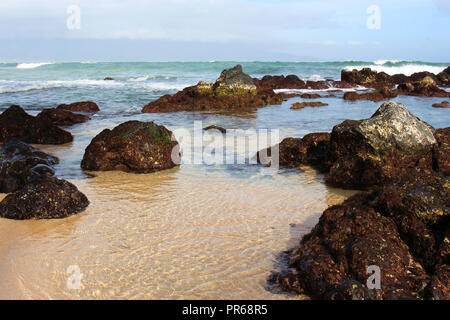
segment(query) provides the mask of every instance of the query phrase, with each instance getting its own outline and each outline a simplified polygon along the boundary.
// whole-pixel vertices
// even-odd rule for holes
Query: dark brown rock
[[[3,143],[11,139],[17,139],[28,143],[41,144],[61,144],[68,143],[73,141],[73,136],[68,132],[40,118],[29,115],[19,106],[13,105],[0,115],[0,143]]]
[[[119,170],[128,172],[147,173],[173,168],[177,165],[172,157],[179,158],[179,149],[178,142],[172,138],[172,132],[168,130],[163,126],[159,126],[152,122],[129,121],[118,126],[112,130],[106,129],[94,138],[90,144],[86,149],[81,165],[84,170],[95,171],[104,171]]]
[[[446,97],[450,96],[450,94],[444,90],[440,89],[437,85],[436,81],[432,78],[428,76],[419,81],[403,83],[398,86],[398,93],[404,95],[416,96],[437,97]]]
[[[436,130],[435,135],[434,133],[437,143],[433,149],[433,159],[434,169],[441,172],[445,175],[450,176],[450,127],[445,128]]]
[[[62,109],[71,111],[80,112],[96,112],[100,111],[99,107],[98,106],[95,102],[90,101],[86,101],[84,102],[77,102],[70,104],[62,104],[57,107],[58,109]]]
[[[58,162],[58,159],[39,150],[34,148],[23,142],[14,139],[9,141],[3,145],[0,151],[0,193],[8,193],[16,191],[20,189],[33,180],[55,175],[54,174],[53,166]]]
[[[365,189],[397,179],[404,175],[412,168],[420,166],[425,170],[432,170],[432,158],[431,151],[436,141],[433,135],[434,129],[410,113],[404,105],[393,102],[387,102],[382,105],[370,119],[362,120],[348,120],[334,127],[331,136],[331,153],[334,164],[330,170],[327,180],[331,185],[347,188]]]
[[[302,165],[309,165],[317,168],[321,171],[327,171],[331,165],[329,161],[330,137],[330,133],[311,133],[302,138],[285,138],[279,145],[279,166],[286,168],[296,168]],[[271,158],[271,148],[265,149],[265,155]],[[258,151],[257,158],[259,163],[262,163],[262,154]]]
[[[242,72],[242,68],[239,65],[234,68],[223,71],[221,75],[214,84],[208,84],[202,81],[198,85],[186,88],[179,92],[173,95],[166,95],[148,104],[143,108],[142,112],[149,113],[188,111],[250,111],[271,104],[281,104],[284,99],[283,95],[275,93],[273,90],[255,86],[253,81],[249,76]]]
[[[298,76],[294,75],[283,76],[283,75],[279,76],[275,76],[267,75],[260,80],[255,78],[253,80],[255,84],[258,88],[269,89],[273,90],[280,89],[305,89],[306,85],[304,81],[298,78]]]
[[[0,216],[5,218],[18,220],[35,219],[55,219],[64,218],[78,213],[84,210],[90,204],[85,195],[80,192],[74,185],[66,181],[55,178],[48,178],[33,181],[26,185],[20,190],[8,195],[0,204]]]
[[[387,74],[383,72],[378,72],[369,68],[364,68],[359,71],[355,69],[351,71],[341,70],[341,80],[355,85],[362,85],[368,87],[385,86],[395,84],[392,78]]]
[[[37,118],[54,124],[55,125],[64,126],[68,126],[73,125],[78,123],[82,123],[91,120],[88,116],[80,114],[76,114],[66,110],[53,108],[51,109],[45,109],[37,115]]]
[[[321,217],[319,222],[311,232],[302,239],[300,246],[289,252],[288,257],[288,269],[283,272],[271,276],[270,280],[275,286],[279,286],[285,291],[304,292],[317,299],[420,299],[429,281],[429,277],[421,265],[414,260],[407,245],[403,242],[392,219],[379,214],[368,204],[374,201],[375,194],[361,193],[345,201],[342,205],[334,206],[326,210]],[[381,272],[381,290],[368,290],[366,283],[369,276],[367,272],[368,267],[373,265],[378,266]]]
[[[381,88],[376,90],[372,92],[370,92],[359,94],[355,92],[347,92],[343,95],[344,100],[354,101],[359,100],[370,100],[374,102],[378,102],[380,101],[389,99],[397,97],[397,93],[393,91],[388,87],[383,87]]]
[[[306,94],[302,94],[301,97],[301,98],[306,99],[312,99],[321,98],[321,95],[317,94],[316,94],[304,93]]]
[[[111,77],[108,77],[104,78],[104,81],[114,81],[115,79]]]

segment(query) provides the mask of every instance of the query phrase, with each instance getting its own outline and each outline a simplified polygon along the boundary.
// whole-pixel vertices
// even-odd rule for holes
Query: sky
[[[247,0],[31,0],[0,0],[0,61],[28,62],[53,61],[212,61],[326,61],[359,60],[369,61],[387,59],[439,62],[450,62],[450,0]]]

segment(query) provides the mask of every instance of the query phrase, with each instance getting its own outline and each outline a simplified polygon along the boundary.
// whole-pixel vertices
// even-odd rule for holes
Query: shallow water
[[[183,65],[183,72],[179,71],[180,64],[166,64],[139,66],[102,64],[96,67],[71,66],[73,72],[67,72],[67,66],[47,65],[33,69],[17,69],[15,64],[0,66],[0,87],[13,86],[20,89],[27,85],[38,86],[29,90],[0,93],[0,111],[13,103],[21,105],[32,115],[47,107],[54,107],[60,103],[92,99],[100,104],[101,111],[93,116],[91,121],[68,128],[76,138],[73,143],[61,146],[36,146],[59,157],[61,162],[57,167],[57,175],[74,183],[92,202],[86,211],[68,219],[48,221],[12,221],[0,218],[0,298],[74,299],[87,298],[112,299],[297,299],[305,298],[274,294],[266,290],[266,278],[275,265],[278,253],[291,247],[315,225],[322,211],[331,205],[341,202],[354,192],[333,189],[324,185],[323,176],[308,168],[293,171],[281,170],[273,175],[263,175],[259,166],[249,164],[227,165],[182,164],[179,168],[153,174],[139,175],[118,172],[100,173],[91,178],[80,170],[80,164],[85,149],[93,137],[101,131],[129,120],[153,121],[166,126],[171,130],[186,129],[193,134],[195,121],[202,121],[200,128],[214,124],[230,129],[280,129],[278,140],[259,144],[259,150],[288,136],[301,137],[310,132],[326,131],[346,119],[368,118],[381,104],[368,101],[348,102],[341,99],[342,93],[335,93],[337,98],[323,98],[318,101],[329,103],[327,107],[290,110],[291,104],[303,99],[294,98],[278,106],[269,106],[248,114],[217,114],[184,112],[169,114],[143,114],[139,111],[148,102],[164,94],[175,92],[176,87],[196,83],[199,79],[213,80],[228,63]],[[243,66],[250,68],[252,77],[267,73],[296,73],[306,79],[318,73],[322,77],[335,76],[343,66],[256,63]],[[435,127],[448,127],[450,122],[449,110],[431,108],[432,104],[444,100],[440,98],[399,97],[393,100],[404,103],[412,112]],[[78,266],[83,275],[81,290],[68,290],[67,281],[71,274],[66,271],[71,266]],[[100,80],[106,76],[113,76],[119,79],[111,83]],[[244,156],[241,151],[232,149],[228,156]],[[238,137],[237,146],[245,145],[246,137]],[[182,140],[182,148],[190,147],[190,142]],[[198,155],[202,151],[196,148],[192,151]]]

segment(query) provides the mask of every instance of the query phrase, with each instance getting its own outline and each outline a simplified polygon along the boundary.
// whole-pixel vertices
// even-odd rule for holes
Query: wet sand
[[[277,254],[293,246],[298,239],[313,227],[324,209],[350,196],[353,192],[332,189],[324,185],[322,176],[307,168],[302,172],[280,174],[272,177],[253,177],[244,179],[201,172],[201,168],[182,168],[146,175],[139,175],[117,172],[99,173],[94,179],[72,180],[92,203],[84,213],[62,220],[40,221],[14,221],[0,218],[0,299],[261,299],[302,299],[306,297],[274,294],[266,290],[266,278],[274,267]],[[81,290],[69,290],[67,286],[67,267],[77,265],[83,275]]]

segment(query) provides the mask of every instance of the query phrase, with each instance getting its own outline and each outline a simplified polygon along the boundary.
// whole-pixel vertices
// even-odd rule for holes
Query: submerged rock
[[[204,131],[215,130],[219,131],[223,134],[224,134],[228,131],[226,129],[215,125],[213,125],[211,126],[206,127],[203,129]]]
[[[370,119],[356,121],[349,119],[334,127],[331,136],[331,152],[334,163],[329,173],[328,182],[335,186],[349,188],[365,189],[391,180],[398,179],[413,167],[421,166],[425,169],[431,170],[431,151],[436,141],[433,128],[410,113],[404,105],[393,102],[385,102]]]
[[[250,77],[242,72],[242,67],[238,65],[232,69],[224,70],[221,75],[214,84],[209,84],[201,81],[195,86],[188,87],[173,95],[166,95],[148,104],[143,108],[142,112],[149,113],[189,111],[206,111],[210,110],[215,111],[246,110],[251,110],[265,106],[269,104],[281,104],[283,101],[283,95],[274,93],[272,89],[257,88]]]
[[[372,92],[371,92],[359,94],[356,92],[347,92],[343,95],[344,100],[354,101],[359,100],[370,100],[374,102],[378,102],[380,101],[389,99],[394,98],[398,95],[397,94],[394,90],[393,92],[389,87],[383,87]]]
[[[112,130],[106,129],[94,138],[86,149],[81,165],[82,169],[92,171],[104,171],[119,170],[128,172],[147,173],[173,168],[178,164],[173,162],[179,160],[179,149],[178,142],[172,139],[172,132],[162,126],[159,126],[152,122],[128,121],[116,127]]]
[[[441,103],[437,103],[432,105],[433,107],[438,108],[450,108],[450,105],[448,101],[442,101]]]
[[[43,119],[29,115],[19,106],[14,105],[3,112],[0,116],[0,144],[11,139],[18,139],[27,143],[44,144],[62,144],[74,141],[73,140],[73,136],[68,132]]]
[[[53,176],[54,174],[53,166],[58,163],[58,159],[39,150],[32,147],[25,143],[18,140],[10,140],[1,147],[0,154],[0,193],[8,193],[16,191],[31,181],[49,176]]]
[[[37,115],[37,118],[55,124],[53,125],[68,126],[73,125],[78,123],[82,123],[91,120],[88,116],[80,114],[76,114],[66,110],[53,108],[51,109],[45,109]]]
[[[77,102],[69,104],[62,104],[57,107],[59,109],[78,112],[96,112],[100,111],[100,110],[98,106],[95,102],[89,101],[85,101],[83,102]]]
[[[0,217],[17,220],[34,219],[55,219],[64,218],[78,213],[84,210],[90,204],[85,195],[80,192],[74,185],[66,181],[55,178],[41,179],[35,180],[26,185],[20,190],[8,195],[0,203]]]
[[[291,107],[292,110],[301,109],[305,108],[306,107],[317,107],[328,106],[328,104],[327,103],[317,102],[296,102],[298,103],[294,103]]]

